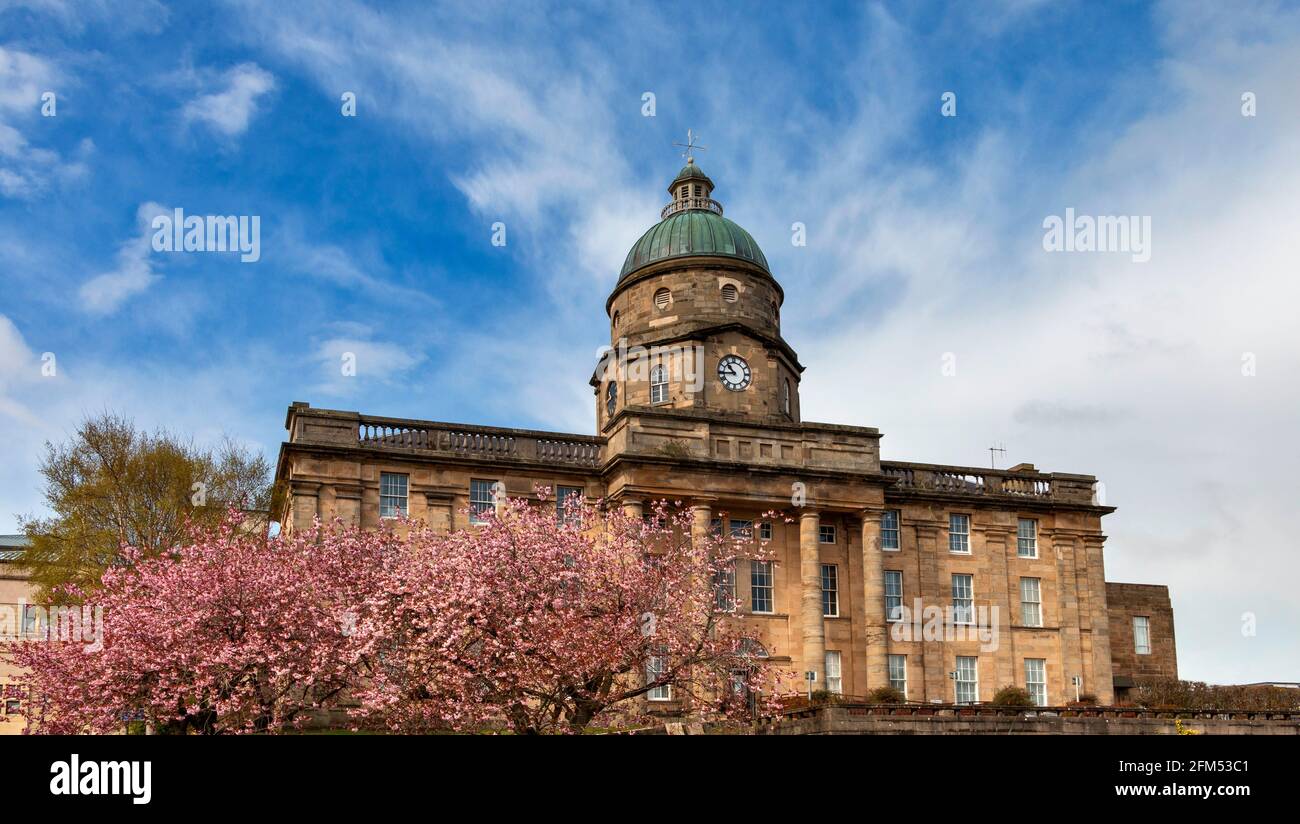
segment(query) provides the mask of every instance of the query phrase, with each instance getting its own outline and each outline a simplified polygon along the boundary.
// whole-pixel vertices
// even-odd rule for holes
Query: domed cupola
[[[695,163],[692,157],[668,186],[672,201],[661,210],[661,221],[646,232],[632,247],[621,270],[620,282],[649,265],[670,259],[699,256],[736,258],[758,266],[770,275],[770,269],[763,253],[751,235],[736,223],[724,217],[722,204],[712,198],[713,182]]]
[[[713,198],[714,183],[688,154],[695,145],[687,143],[688,160],[667,187],[672,200],[661,210],[660,221],[648,230],[632,248],[606,304],[613,357],[602,360],[590,382],[597,395],[597,422],[601,431],[618,424],[624,410],[640,416],[648,410],[694,410],[741,420],[783,423],[800,421],[798,386],[803,366],[781,335],[780,308],[785,296],[756,241],[743,228],[723,216],[723,206]],[[610,375],[610,362],[619,363],[621,371]]]

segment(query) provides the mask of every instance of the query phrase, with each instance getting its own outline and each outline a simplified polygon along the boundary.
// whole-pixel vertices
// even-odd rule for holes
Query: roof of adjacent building
[[[736,223],[711,211],[700,209],[691,209],[674,213],[658,223],[641,236],[629,252],[620,274],[620,280],[648,265],[665,260],[695,256],[718,256],[735,258],[755,264],[770,274],[770,269],[763,253],[751,235]]]
[[[30,540],[23,534],[0,535],[0,561],[8,561],[17,560],[30,545]]]

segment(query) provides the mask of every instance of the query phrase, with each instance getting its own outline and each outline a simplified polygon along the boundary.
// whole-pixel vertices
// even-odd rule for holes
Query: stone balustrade
[[[1057,503],[1089,504],[1096,503],[1094,491],[1095,479],[1090,476],[1059,473],[1043,473],[1032,471],[1003,470],[883,461],[881,465],[882,474],[895,479],[894,491],[906,493],[1011,498]]]
[[[316,410],[305,406],[291,408],[289,426],[292,443],[350,446],[371,449],[391,449],[488,461],[497,460],[594,467],[598,464],[602,438],[522,430],[370,416],[331,410]]]

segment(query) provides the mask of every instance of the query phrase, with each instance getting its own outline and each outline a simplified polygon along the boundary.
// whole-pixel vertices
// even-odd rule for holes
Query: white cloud
[[[220,90],[202,94],[187,103],[182,111],[186,123],[200,122],[229,138],[237,137],[246,131],[257,109],[259,99],[275,87],[274,76],[252,63],[245,63],[234,67],[224,73],[216,85],[223,86]]]
[[[342,335],[324,340],[317,346],[314,358],[320,370],[322,381],[312,390],[335,396],[350,396],[364,388],[379,383],[388,383],[404,376],[424,360],[424,354],[405,344],[371,340],[368,327],[352,322],[345,322],[340,331],[358,333],[354,335]]]
[[[547,239],[527,249],[527,256],[547,262],[535,269],[558,273],[544,284],[565,304],[576,293],[601,288],[645,225],[641,225],[661,204],[658,196],[632,184],[632,168],[618,147],[619,118],[639,119],[640,93],[631,94],[617,83],[614,57],[559,36],[545,14],[513,6],[509,12],[514,24],[503,45],[480,43],[454,20],[416,15],[399,19],[350,2],[304,14],[235,3],[249,12],[249,38],[284,60],[302,65],[323,91],[335,97],[343,90],[355,91],[362,116],[383,118],[399,123],[421,139],[452,147],[482,138],[493,151],[472,151],[451,179],[486,226],[495,220],[527,224],[533,237]],[[663,22],[629,7],[621,12],[619,25],[648,38]],[[581,53],[581,70],[573,70],[574,55]],[[525,242],[517,232],[510,243]]]
[[[137,0],[131,3],[120,3],[113,0],[10,0],[5,5],[16,8],[27,8],[50,17],[69,30],[78,33],[83,32],[89,23],[112,23],[104,29],[111,35],[124,35],[139,32],[155,33],[164,28],[169,16],[169,11],[159,0]]]
[[[64,160],[57,151],[34,146],[18,124],[35,122],[41,118],[42,94],[54,91],[56,106],[60,92],[72,82],[51,61],[17,49],[0,46],[0,196],[30,201],[44,194],[52,184],[72,181],[85,176],[87,169],[85,162],[92,144],[84,141],[78,159]]]
[[[151,226],[152,219],[161,214],[171,214],[171,209],[153,202],[141,204],[137,211],[138,234],[120,245],[116,258],[116,265],[112,270],[99,274],[82,284],[79,293],[83,310],[93,314],[105,315],[113,313],[129,298],[144,291],[161,276],[154,272],[152,241],[154,231]]]

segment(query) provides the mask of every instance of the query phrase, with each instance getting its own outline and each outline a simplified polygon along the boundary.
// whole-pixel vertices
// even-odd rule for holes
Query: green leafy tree
[[[271,466],[266,459],[227,439],[216,449],[203,448],[168,431],[142,432],[129,420],[106,412],[84,420],[68,442],[57,445],[48,442],[39,470],[45,481],[45,498],[52,516],[21,518],[22,529],[32,543],[23,563],[37,588],[37,598],[47,602],[62,600],[67,585],[84,592],[94,591],[106,567],[123,561],[119,548],[130,545],[149,558],[173,547],[184,537],[186,520],[201,524],[218,524],[230,507],[247,511],[246,528],[265,530],[272,501]]]

